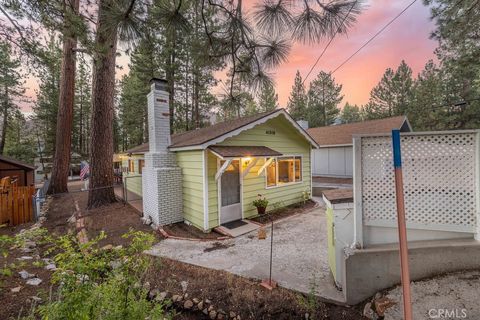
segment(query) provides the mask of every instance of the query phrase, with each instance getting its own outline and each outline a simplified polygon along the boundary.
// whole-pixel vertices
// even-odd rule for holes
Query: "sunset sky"
[[[345,97],[340,106],[347,102],[361,105],[368,101],[370,90],[377,84],[386,68],[390,67],[396,68],[403,59],[411,66],[415,75],[420,71],[429,59],[434,59],[434,51],[436,42],[428,38],[434,27],[433,23],[429,18],[429,8],[423,6],[422,1],[418,1],[370,44],[333,75],[337,83],[342,84]],[[411,2],[411,0],[370,0],[357,22],[347,35],[341,35],[336,37],[306,82],[307,86],[320,70],[329,71],[333,70]],[[312,46],[297,44],[293,46],[287,63],[274,70],[274,75],[280,106],[286,106],[297,69],[304,78],[326,44],[326,41]],[[129,57],[122,53],[116,62],[124,68],[117,71],[117,78],[128,72]],[[35,91],[38,87],[36,79],[32,77],[27,80],[27,95],[34,99]],[[30,106],[23,106],[23,111],[30,112]],[[249,0],[254,3],[258,0]]]

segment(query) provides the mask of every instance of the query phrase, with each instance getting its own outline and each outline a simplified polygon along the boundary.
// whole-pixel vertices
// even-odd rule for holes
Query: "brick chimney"
[[[181,168],[177,166],[175,153],[168,150],[169,145],[171,144],[170,127],[169,94],[167,90],[167,81],[155,78],[151,80],[151,90],[147,97],[148,105],[149,152],[145,154],[145,166],[142,172],[143,204],[143,212],[144,218],[151,220],[155,226],[169,224],[183,221],[182,180],[182,173]]]

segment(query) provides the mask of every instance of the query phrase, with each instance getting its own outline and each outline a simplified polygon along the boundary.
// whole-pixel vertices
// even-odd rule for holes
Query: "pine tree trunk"
[[[105,13],[111,7],[113,0],[99,0],[99,8],[96,39],[95,42],[97,53],[94,58],[93,69],[92,106],[90,149],[91,147],[88,208],[93,208],[111,203],[116,202],[113,187],[113,132],[114,110],[115,72],[115,63],[117,40],[117,27],[111,28],[111,24],[108,23]]]
[[[8,121],[8,91],[5,87],[5,99],[3,109],[3,113],[2,118],[3,116],[2,124],[2,128],[0,140],[0,155],[3,155],[5,146],[6,136]]]
[[[77,42],[75,34],[72,32],[71,27],[68,22],[65,22],[63,38],[63,50],[60,85],[59,96],[59,107],[57,115],[57,124],[56,133],[55,152],[53,162],[51,179],[47,193],[50,194],[68,192],[67,184],[70,165],[71,147],[75,83],[75,73],[76,63],[75,54],[73,50],[76,46]],[[75,12],[79,11],[79,0],[75,0],[73,4]],[[69,6],[64,7],[69,9]]]

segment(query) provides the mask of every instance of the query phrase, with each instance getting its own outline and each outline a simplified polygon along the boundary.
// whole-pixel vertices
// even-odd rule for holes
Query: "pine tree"
[[[14,99],[22,97],[24,92],[22,78],[21,74],[19,73],[20,61],[12,56],[12,52],[9,43],[1,42],[0,47],[0,116],[2,120],[1,122],[0,141],[0,155],[4,153],[4,151],[7,135],[7,131],[10,124],[10,120],[12,116],[18,108],[18,107],[14,101]]]
[[[76,78],[74,112],[74,116],[72,138],[72,150],[84,156],[89,156],[89,151],[90,125],[91,115],[90,109],[91,103],[91,75],[89,70],[88,70],[84,61],[80,61],[78,64],[78,70]]]
[[[386,70],[379,83],[372,89],[370,99],[365,109],[367,119],[376,119],[407,114],[411,106],[413,91],[413,87],[412,70],[403,60],[395,72],[390,67]]]
[[[333,79],[329,73],[328,74],[322,71],[317,75],[316,79],[311,82],[308,92],[308,102],[307,111],[309,126],[312,127],[327,126],[333,124],[340,112],[338,105],[342,100],[343,96],[341,93],[342,85],[336,84],[334,78]]]
[[[350,123],[357,122],[362,120],[362,113],[360,108],[356,105],[351,105],[351,104],[347,102],[341,111],[340,118],[342,123]]]
[[[308,115],[307,114],[307,96],[303,82],[302,78],[299,71],[297,71],[291,93],[290,94],[287,105],[287,109],[291,116],[296,120],[306,120]]]
[[[264,112],[271,111],[277,108],[278,106],[278,97],[272,84],[269,84],[264,87],[260,93],[259,97],[258,106],[260,112]]]

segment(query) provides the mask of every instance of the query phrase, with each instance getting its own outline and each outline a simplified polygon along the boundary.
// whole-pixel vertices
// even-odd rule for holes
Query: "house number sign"
[[[266,130],[266,134],[269,135],[275,135],[275,130],[271,129],[270,130]]]

